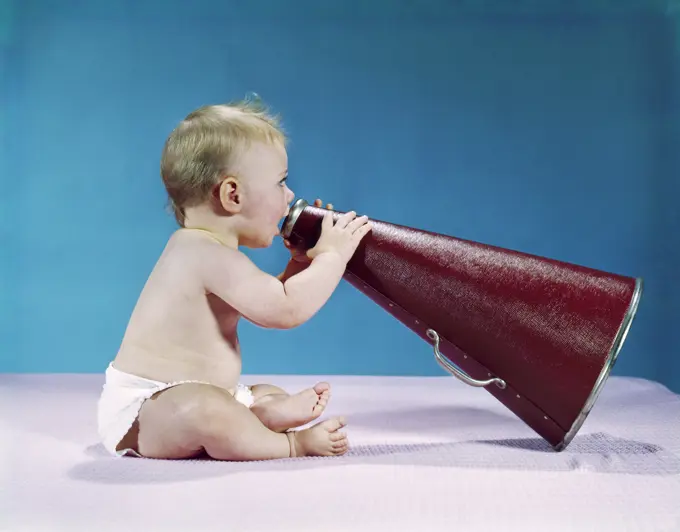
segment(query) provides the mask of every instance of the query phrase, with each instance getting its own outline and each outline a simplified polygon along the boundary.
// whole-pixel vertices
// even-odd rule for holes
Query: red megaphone
[[[623,276],[537,256],[371,219],[373,228],[362,241],[347,266],[344,278],[423,339],[432,343],[435,359],[447,371],[469,385],[483,387],[558,451],[565,449],[579,430],[596,401],[620,351],[637,310],[642,292],[642,279]],[[281,234],[295,246],[305,249],[313,248],[320,235],[322,218],[328,210],[312,206],[300,198],[292,207],[282,226]],[[343,213],[333,211],[334,221]]]

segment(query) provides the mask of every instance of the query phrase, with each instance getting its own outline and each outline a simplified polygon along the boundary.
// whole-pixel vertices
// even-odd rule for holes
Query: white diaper
[[[116,447],[127,433],[137,417],[143,402],[156,393],[179,384],[192,383],[210,384],[206,382],[194,380],[186,380],[167,383],[152,380],[120,371],[109,364],[105,374],[105,382],[98,404],[98,428],[99,436],[105,447],[112,454],[118,456],[129,454],[141,456],[132,449],[125,449],[117,450]],[[250,387],[239,383],[235,395],[236,400],[248,407],[252,406],[254,399]]]

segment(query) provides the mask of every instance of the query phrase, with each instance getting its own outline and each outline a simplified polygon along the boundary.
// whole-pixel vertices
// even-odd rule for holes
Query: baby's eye
[[[280,179],[279,185],[282,186],[286,183],[287,179],[287,177],[286,177],[281,180]]]

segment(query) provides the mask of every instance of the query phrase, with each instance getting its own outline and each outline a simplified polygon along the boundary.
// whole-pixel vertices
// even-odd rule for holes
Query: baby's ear
[[[226,177],[220,184],[217,190],[218,198],[221,205],[225,210],[231,213],[235,213],[240,211],[242,206],[242,197],[240,184],[239,184],[237,179],[233,177]]]

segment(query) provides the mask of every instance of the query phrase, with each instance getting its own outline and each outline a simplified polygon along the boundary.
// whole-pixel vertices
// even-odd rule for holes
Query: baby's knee
[[[184,458],[195,455],[202,447],[205,434],[218,426],[214,419],[220,417],[223,406],[233,399],[229,393],[213,386],[203,384],[183,383],[166,389],[153,396],[143,404],[139,416],[139,432],[135,434],[137,451],[150,458]]]
[[[239,405],[232,395],[227,391],[217,387],[208,385],[197,385],[201,387],[193,391],[187,401],[183,404],[181,416],[184,425],[190,427],[193,432],[209,435],[224,425],[224,421],[229,415],[229,411]]]
[[[287,392],[279,387],[269,384],[255,384],[250,387],[252,393],[255,400],[261,399],[263,397],[271,395],[288,395]]]
[[[222,404],[230,398],[234,399],[227,391],[212,385],[202,384],[184,384],[188,387],[183,391],[187,393],[181,405],[181,412],[177,413],[185,419],[195,419],[200,420],[215,411],[220,409]]]

